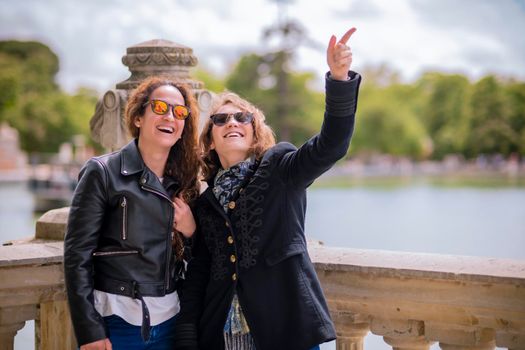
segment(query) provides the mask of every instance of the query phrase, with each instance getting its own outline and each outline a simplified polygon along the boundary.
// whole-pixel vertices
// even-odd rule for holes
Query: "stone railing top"
[[[63,241],[54,241],[48,242],[36,240],[23,243],[24,244],[16,244],[5,246],[0,246],[0,267],[18,266],[27,265],[43,265],[53,263],[60,263],[63,259]]]
[[[364,250],[348,248],[337,248],[311,244],[308,249],[312,259],[318,269],[328,271],[345,271],[370,274],[391,277],[409,277],[414,278],[477,282],[485,282],[525,286],[525,261],[517,260],[418,253],[375,250]],[[25,265],[54,263],[62,261],[63,251],[63,241],[34,240],[20,244],[16,244],[8,246],[0,246],[0,267]]]
[[[491,282],[509,284],[517,284],[525,287],[525,260],[517,260],[481,257],[447,255],[377,250],[364,250],[348,248],[338,248],[313,245],[309,247],[311,257],[317,268],[322,270],[358,272],[396,277],[409,277],[439,279],[459,281],[482,282]]]

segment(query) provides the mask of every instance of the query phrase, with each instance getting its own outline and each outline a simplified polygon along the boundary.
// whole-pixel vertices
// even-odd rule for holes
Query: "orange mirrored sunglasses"
[[[174,118],[179,119],[177,120],[182,120],[186,119],[189,115],[190,111],[189,107],[182,105],[173,105],[161,100],[154,99],[149,101],[145,103],[145,105],[150,104],[152,110],[155,114],[160,115],[166,115],[171,107]]]

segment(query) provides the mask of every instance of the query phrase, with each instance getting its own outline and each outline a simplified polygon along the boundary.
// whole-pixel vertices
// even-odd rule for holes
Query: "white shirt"
[[[116,315],[122,318],[127,322],[138,327],[142,325],[142,306],[140,300],[125,296],[108,293],[94,289],[94,299],[95,309],[104,317],[112,315]],[[150,316],[150,325],[154,326],[166,321],[176,315],[180,310],[180,306],[178,294],[176,291],[161,297],[143,297],[144,300],[149,310]]]

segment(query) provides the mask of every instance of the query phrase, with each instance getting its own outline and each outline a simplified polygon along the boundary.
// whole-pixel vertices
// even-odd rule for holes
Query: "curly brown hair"
[[[230,104],[238,108],[242,111],[252,113],[253,117],[252,123],[254,131],[254,141],[248,154],[260,160],[266,151],[275,144],[275,137],[272,129],[266,124],[264,115],[262,111],[252,104],[235,93],[229,91],[225,91],[215,96],[210,112],[210,116],[216,113],[219,108],[227,104]],[[199,139],[202,155],[202,170],[204,181],[210,181],[216,174],[221,165],[217,152],[211,148],[212,141],[212,134],[213,122],[209,118],[204,127]]]
[[[135,138],[139,137],[139,129],[135,124],[135,120],[144,115],[147,102],[154,90],[162,86],[169,85],[174,87],[180,91],[184,99],[186,105],[190,110],[190,114],[185,120],[184,128],[180,140],[171,147],[166,165],[164,171],[164,176],[169,176],[174,178],[179,182],[180,188],[178,194],[181,194],[183,199],[191,205],[193,201],[199,194],[199,185],[198,176],[200,165],[197,136],[199,115],[199,110],[192,90],[188,85],[179,83],[167,76],[152,76],[144,80],[131,94],[128,100],[125,110],[125,120],[130,134]],[[181,258],[181,253],[183,246],[180,234],[175,236],[174,245],[178,258]]]

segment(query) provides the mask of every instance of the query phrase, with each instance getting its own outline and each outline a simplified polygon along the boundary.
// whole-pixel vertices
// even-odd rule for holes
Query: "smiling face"
[[[223,168],[228,168],[238,163],[247,159],[254,141],[254,129],[252,123],[242,124],[237,121],[231,116],[227,123],[222,126],[213,125],[211,132],[212,139],[211,148],[217,152]],[[232,104],[225,104],[218,109],[215,113],[226,113],[230,114],[243,111]]]
[[[170,148],[180,139],[185,125],[185,121],[174,118],[171,106],[165,115],[158,115],[153,112],[150,104],[146,104],[143,115],[136,118],[134,123],[139,129],[139,144],[151,148],[160,148],[169,152]],[[184,97],[176,87],[169,85],[164,85],[155,89],[150,95],[149,100],[161,100],[171,105],[185,105]]]

